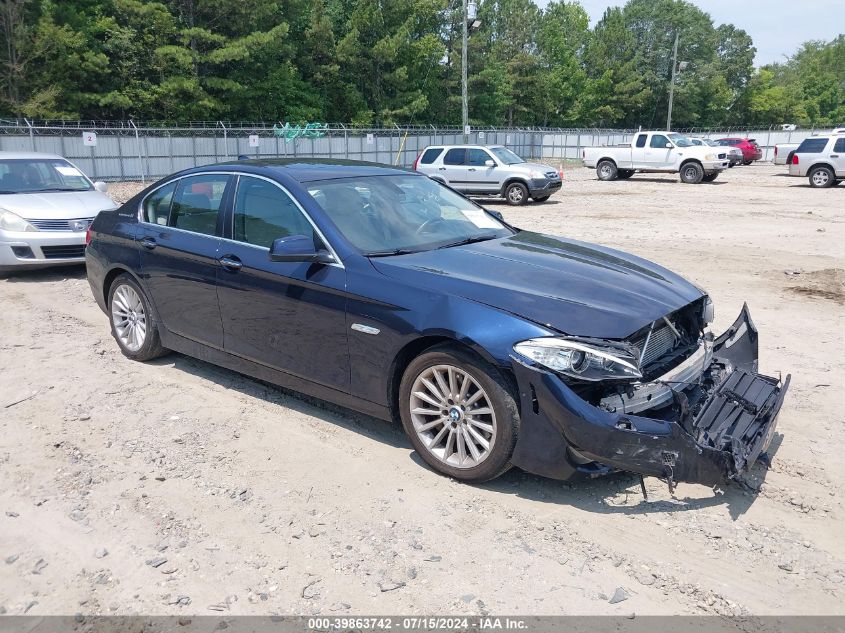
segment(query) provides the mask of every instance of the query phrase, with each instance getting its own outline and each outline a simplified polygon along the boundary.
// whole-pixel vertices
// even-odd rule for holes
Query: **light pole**
[[[669,97],[667,121],[667,125],[666,128],[667,132],[671,131],[671,125],[675,83],[677,72],[683,71],[686,67],[688,63],[683,61],[679,63],[677,60],[677,55],[679,35],[676,31],[673,50],[672,74]]]
[[[467,52],[469,32],[470,28],[477,29],[481,24],[477,17],[477,5],[475,0],[462,0],[462,42],[461,73],[462,103],[462,120],[463,142],[467,144],[469,139],[468,106],[468,52]]]

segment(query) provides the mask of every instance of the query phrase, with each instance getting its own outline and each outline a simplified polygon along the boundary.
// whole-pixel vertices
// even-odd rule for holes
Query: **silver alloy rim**
[[[466,469],[476,467],[488,458],[496,440],[496,416],[490,399],[477,380],[464,370],[453,365],[438,365],[426,369],[415,380],[410,397],[410,413],[415,432],[429,453],[445,464],[460,469]]]
[[[609,178],[611,174],[611,168],[609,165],[605,164],[601,166],[601,176],[604,178]]]
[[[510,189],[509,193],[509,197],[511,201],[516,202],[520,202],[523,198],[523,193],[521,187],[515,186]]]
[[[116,289],[113,295],[111,308],[113,323],[119,340],[126,349],[132,352],[137,352],[143,346],[146,336],[146,319],[144,307],[139,294],[129,285],[123,284]]]
[[[818,186],[822,186],[826,184],[829,180],[829,174],[824,170],[817,170],[813,175],[813,183]]]

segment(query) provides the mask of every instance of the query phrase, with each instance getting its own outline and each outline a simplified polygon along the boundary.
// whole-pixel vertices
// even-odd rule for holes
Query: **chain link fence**
[[[197,122],[176,126],[128,121],[33,121],[25,120],[0,120],[0,151],[30,151],[57,154],[68,158],[94,180],[115,181],[129,180],[152,181],[182,169],[235,159],[243,155],[255,158],[281,158],[311,157],[359,160],[410,167],[421,150],[428,145],[463,143],[461,127],[437,126],[418,126],[370,128],[333,124],[284,125],[259,123]],[[468,143],[506,146],[524,158],[557,162],[580,160],[583,147],[627,143],[638,130],[608,129],[515,128],[478,127],[471,130]],[[759,129],[736,127],[716,129],[697,128],[677,131],[692,135],[713,138],[732,136],[755,138],[764,152],[764,160],[772,160],[774,144],[800,141],[812,134],[813,130],[784,131],[779,128]]]

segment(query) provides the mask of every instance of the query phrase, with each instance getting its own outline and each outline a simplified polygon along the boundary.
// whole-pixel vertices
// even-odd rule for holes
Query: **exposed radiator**
[[[660,358],[675,348],[678,342],[677,338],[671,328],[660,320],[661,325],[656,325],[649,338],[647,334],[634,342],[642,354],[641,367],[645,367],[655,360]],[[647,348],[642,352],[647,340],[648,344]]]

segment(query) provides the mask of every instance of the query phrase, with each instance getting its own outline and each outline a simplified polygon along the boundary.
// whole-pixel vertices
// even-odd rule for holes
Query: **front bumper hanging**
[[[579,473],[596,475],[618,470],[665,478],[671,483],[681,481],[715,485],[739,478],[769,446],[775,431],[777,418],[790,382],[789,375],[783,381],[757,373],[758,334],[745,305],[740,315],[728,330],[714,341],[711,364],[701,375],[716,378],[694,416],[690,413],[684,391],[676,394],[677,416],[670,420],[607,411],[592,405],[578,396],[556,374],[514,358],[513,365],[520,391],[522,423],[512,462],[527,471],[563,480]]]

